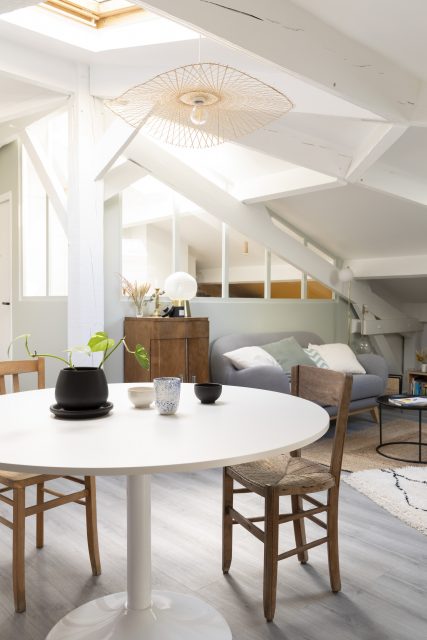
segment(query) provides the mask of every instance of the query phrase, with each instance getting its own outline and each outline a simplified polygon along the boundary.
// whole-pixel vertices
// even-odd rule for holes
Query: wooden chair
[[[301,450],[294,451],[290,454],[225,468],[223,474],[223,573],[228,574],[232,558],[232,526],[238,523],[264,543],[264,582],[263,591],[264,613],[267,621],[272,621],[275,614],[278,561],[296,555],[302,564],[308,561],[308,550],[323,543],[327,544],[331,588],[334,593],[341,589],[338,548],[338,503],[340,475],[353,376],[325,369],[299,365],[292,368],[292,394],[323,405],[333,405],[338,407],[330,468],[301,457]],[[265,498],[265,511],[262,517],[245,517],[233,507],[233,494],[252,492]],[[279,524],[292,521],[296,547],[288,551],[279,554]],[[307,544],[304,517],[326,530],[326,535]],[[291,513],[281,514],[279,510],[279,497],[285,495],[291,496]],[[327,502],[323,503],[309,494],[327,490]],[[316,516],[326,511],[326,523]],[[264,530],[256,526],[256,522],[264,522]],[[234,488],[234,481],[245,488]],[[310,508],[304,509],[304,501],[308,502]]]
[[[85,507],[86,515],[87,537],[91,565],[93,575],[100,575],[101,569],[98,544],[97,527],[95,478],[87,476],[83,479],[67,476],[38,475],[0,470],[0,492],[0,501],[13,508],[12,522],[0,516],[0,522],[10,528],[13,533],[13,585],[15,609],[18,613],[26,610],[25,587],[25,518],[32,515],[36,515],[36,547],[40,549],[44,543],[44,512],[55,507],[71,502],[75,502]],[[38,388],[43,389],[45,385],[45,363],[43,357],[34,360],[10,361],[0,362],[0,394],[6,394],[5,375],[11,375],[13,379],[13,392],[19,392],[19,374],[33,372],[37,373],[38,383]],[[80,485],[79,490],[69,494],[64,494],[44,486],[45,482],[65,476],[67,480]],[[36,484],[36,505],[25,507],[25,488]],[[55,497],[47,501],[43,500],[47,493]],[[9,491],[13,492],[11,497],[3,495]],[[25,394],[21,401],[26,402]]]

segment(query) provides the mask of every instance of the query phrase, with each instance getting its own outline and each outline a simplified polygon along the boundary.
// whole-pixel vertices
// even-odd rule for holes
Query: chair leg
[[[12,571],[13,575],[13,587],[15,608],[16,612],[24,612],[26,608],[25,589],[25,488],[13,488],[13,567]]]
[[[335,487],[328,491],[328,501],[329,509],[327,513],[327,532],[328,542],[327,540],[329,570],[331,589],[334,592],[339,592],[341,589],[341,585],[339,561],[338,532],[338,505],[339,489]]]
[[[36,514],[36,547],[39,549],[43,548],[44,544],[44,510]],[[44,483],[37,484],[37,506],[42,505],[44,501]]]
[[[293,521],[294,532],[296,547],[299,547],[306,544],[306,537],[304,517],[299,519]],[[291,495],[292,514],[301,513],[303,510],[303,501],[301,496],[295,495]],[[308,563],[308,553],[306,550],[298,553],[298,560],[303,564]]]
[[[223,534],[222,541],[222,569],[224,574],[227,574],[230,568],[232,559],[232,547],[233,529],[232,518],[229,512],[230,507],[233,507],[233,480],[227,473],[226,467],[223,470],[223,507],[222,530]]]
[[[274,617],[276,602],[277,578],[278,554],[279,520],[279,493],[273,488],[268,486],[265,502],[265,527],[264,550],[264,578],[263,593],[264,613],[265,617],[268,622],[272,621]]]
[[[375,407],[370,410],[371,416],[373,420],[375,423],[379,423],[379,412],[378,407]]]
[[[85,503],[86,503],[86,514],[87,536],[89,554],[93,575],[96,576],[101,574],[101,567],[98,541],[97,520],[96,495],[96,482],[95,477],[89,476],[85,476],[85,487],[88,492]]]

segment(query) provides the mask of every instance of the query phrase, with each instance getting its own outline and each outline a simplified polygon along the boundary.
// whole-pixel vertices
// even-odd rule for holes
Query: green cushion
[[[313,362],[309,356],[305,353],[303,349],[298,343],[294,337],[289,337],[276,342],[270,343],[262,346],[262,348],[275,358],[285,372],[290,373],[292,366],[299,364],[308,365],[313,365]]]

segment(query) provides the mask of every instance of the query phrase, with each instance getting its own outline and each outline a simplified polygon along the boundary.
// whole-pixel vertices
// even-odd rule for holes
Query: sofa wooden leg
[[[379,412],[378,407],[375,407],[370,410],[371,416],[374,422],[379,423]]]

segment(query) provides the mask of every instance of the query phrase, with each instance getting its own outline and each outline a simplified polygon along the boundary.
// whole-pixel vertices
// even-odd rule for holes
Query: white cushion
[[[363,374],[367,373],[357,359],[355,355],[348,345],[339,343],[332,344],[325,344],[319,345],[309,344],[309,349],[314,349],[326,363],[330,369],[344,373],[359,374]]]
[[[272,366],[281,369],[280,365],[273,356],[272,356],[259,346],[247,346],[222,354],[230,360],[237,369],[243,369],[256,366]]]

